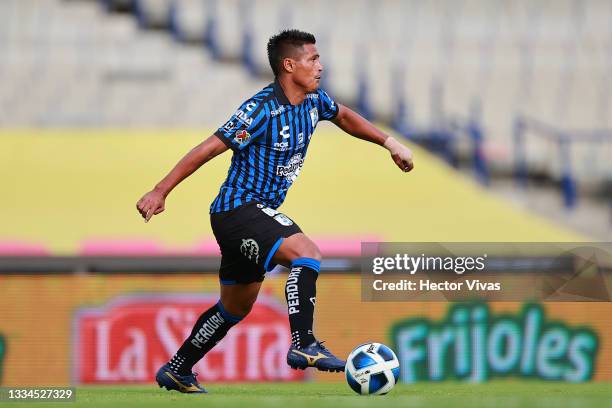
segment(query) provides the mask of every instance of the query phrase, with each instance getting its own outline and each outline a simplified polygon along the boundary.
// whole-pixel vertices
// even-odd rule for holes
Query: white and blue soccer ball
[[[379,343],[372,342],[361,345],[355,348],[348,356],[345,369],[346,378],[349,385],[354,391],[362,395],[383,395],[389,392],[397,382],[400,374],[399,362],[394,352],[388,347]]]

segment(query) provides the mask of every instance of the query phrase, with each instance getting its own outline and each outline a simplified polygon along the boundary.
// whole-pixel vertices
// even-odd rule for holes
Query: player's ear
[[[295,66],[294,61],[290,58],[284,58],[283,61],[283,66],[286,71],[290,73],[292,73],[294,70]]]

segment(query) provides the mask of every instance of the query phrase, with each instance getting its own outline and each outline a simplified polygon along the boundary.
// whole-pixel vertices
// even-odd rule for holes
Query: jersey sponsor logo
[[[278,109],[274,110],[271,111],[271,117],[274,117],[279,115],[285,111],[285,107],[284,106],[280,106]]]
[[[279,151],[284,152],[282,151],[287,151],[289,148],[289,142],[275,142],[273,146],[273,150]]]
[[[279,214],[273,217],[278,223],[284,226],[289,226],[293,225],[293,221],[290,219],[285,215],[281,213],[279,213]]]
[[[266,207],[258,203],[257,207],[263,211],[261,212],[263,212],[269,216],[272,217],[283,226],[289,226],[293,225],[293,221],[290,218],[283,214],[278,211],[268,207]]]
[[[246,113],[241,110],[237,110],[234,115],[240,122],[248,126],[251,126],[253,122],[253,118],[249,117],[247,113]]]
[[[300,152],[291,157],[287,165],[278,165],[276,169],[276,175],[278,176],[285,177],[290,183],[294,182],[298,175],[304,162],[304,161]]]
[[[257,105],[256,102],[252,101],[248,103],[245,108],[247,111],[251,112],[256,105]]]
[[[240,252],[248,259],[257,263],[259,259],[259,246],[257,242],[251,238],[246,239],[242,239],[242,243],[240,247]]]
[[[311,108],[309,112],[311,120],[312,126],[315,127],[316,127],[317,124],[319,119],[318,112],[317,108]]]
[[[240,130],[242,131],[237,131],[235,134],[234,141],[240,145],[247,143],[250,139],[251,135],[245,130]]]
[[[235,125],[236,125],[234,121],[233,120],[229,120],[223,127],[223,131],[224,130],[228,132],[234,129]]]
[[[283,126],[282,130],[279,133],[280,137],[281,135],[283,139],[289,138],[290,136],[290,127],[288,126]]]
[[[278,211],[273,209],[259,204],[258,206],[262,211],[263,212],[269,216],[273,217],[279,213]]]
[[[315,93],[310,93],[312,94],[307,94],[307,98],[312,99],[318,99],[319,97],[319,95]]]

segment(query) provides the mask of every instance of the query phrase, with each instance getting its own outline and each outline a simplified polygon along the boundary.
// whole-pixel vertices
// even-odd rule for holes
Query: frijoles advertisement
[[[322,272],[317,282],[317,300],[315,316],[315,335],[337,354],[345,357],[357,345],[372,341],[384,343],[393,348],[400,360],[402,382],[457,380],[480,382],[498,378],[531,378],[571,382],[612,381],[612,302],[482,302],[462,303],[440,302],[362,302],[361,297],[361,278],[357,272],[351,275]],[[212,274],[152,275],[79,275],[29,276],[5,275],[0,277],[0,382],[5,386],[151,383],[156,369],[170,358],[201,312],[218,300],[218,276]],[[320,381],[344,381],[344,376],[336,374],[291,370],[284,362],[290,339],[284,290],[286,274],[266,278],[255,309],[195,368],[204,382],[304,381],[311,378]]]

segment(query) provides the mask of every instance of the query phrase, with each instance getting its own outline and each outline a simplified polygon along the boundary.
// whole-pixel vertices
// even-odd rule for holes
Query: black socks
[[[298,258],[292,262],[291,269],[286,283],[285,292],[288,308],[288,313],[293,347],[302,348],[315,342],[313,331],[313,319],[316,300],[316,282],[320,268],[320,261],[312,258]],[[221,340],[234,325],[242,319],[227,313],[220,301],[201,315],[194,326],[190,335],[169,362],[170,368],[176,373],[183,376],[192,374],[192,367]]]
[[[288,306],[288,312],[291,331],[292,343],[294,347],[301,348],[305,347],[313,343],[315,339],[313,332],[313,318],[316,299],[316,282],[320,268],[320,261],[312,258],[299,258],[292,262],[291,269],[287,281],[285,289],[285,294]]]
[[[190,375],[192,372],[192,367],[226,335],[230,328],[239,322],[241,318],[230,315],[219,302],[202,314],[197,321],[190,335],[176,353],[169,363],[172,370],[180,375]]]

